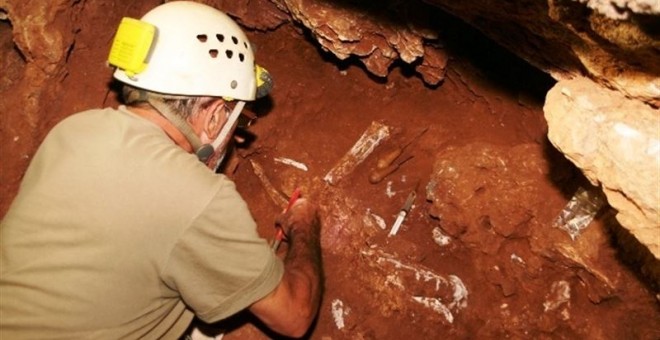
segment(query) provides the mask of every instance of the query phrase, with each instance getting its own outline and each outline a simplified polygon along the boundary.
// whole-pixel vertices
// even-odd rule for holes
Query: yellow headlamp
[[[273,80],[269,72],[264,68],[260,66],[255,64],[255,70],[257,90],[256,91],[256,98],[260,98],[265,96],[269,94],[272,89],[273,85]]]
[[[272,77],[268,71],[264,68],[256,64],[255,65],[256,88],[256,92],[255,96],[257,100],[269,94],[273,86],[273,82]],[[228,102],[235,100],[232,97],[224,96],[223,99]]]
[[[130,78],[146,69],[149,56],[156,34],[156,27],[146,22],[135,19],[125,17],[121,21],[113,41],[108,60],[110,64],[124,71]]]

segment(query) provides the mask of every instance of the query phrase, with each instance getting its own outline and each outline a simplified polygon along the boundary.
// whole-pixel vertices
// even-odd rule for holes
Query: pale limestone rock
[[[588,7],[612,19],[628,19],[632,13],[641,14],[660,14],[660,1],[654,0],[574,0],[582,3],[586,3]]]
[[[627,99],[622,94],[598,86],[588,79],[581,78],[573,80],[561,81],[548,93],[544,109],[549,128],[548,136],[552,143],[580,168],[591,182],[602,187],[610,205],[618,210],[617,220],[654,254],[656,259],[660,258],[660,111],[637,101]]]

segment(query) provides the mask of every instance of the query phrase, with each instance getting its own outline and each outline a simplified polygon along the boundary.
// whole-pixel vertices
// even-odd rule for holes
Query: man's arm
[[[323,275],[320,242],[320,222],[315,208],[306,199],[299,199],[284,216],[281,225],[287,235],[289,244],[288,251],[284,260],[285,271],[282,279],[278,286],[268,295],[253,304],[249,309],[254,314],[271,329],[283,335],[293,337],[302,337],[307,331],[318,311],[323,288]]]

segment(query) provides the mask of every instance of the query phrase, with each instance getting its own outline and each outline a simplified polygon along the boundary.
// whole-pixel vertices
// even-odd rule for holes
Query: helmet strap
[[[211,145],[214,150],[220,147],[220,146],[225,140],[228,135],[231,131],[242,111],[245,105],[245,101],[238,101],[221,130],[217,137]],[[212,167],[214,170],[214,172],[218,172],[218,170],[222,163],[226,154],[226,150],[224,150],[222,155],[218,159],[216,163]]]
[[[245,105],[245,101],[238,101],[235,106],[233,110],[229,116],[226,122],[219,133],[217,138],[213,141],[212,145],[214,149],[218,148],[225,139],[232,129],[240,115]]]
[[[152,95],[148,95],[147,100],[152,106],[168,120],[181,132],[191,145],[198,159],[205,163],[209,158],[215,152],[214,147],[210,144],[202,144],[200,139],[194,132],[191,127],[183,118],[172,111],[169,106],[160,99]]]

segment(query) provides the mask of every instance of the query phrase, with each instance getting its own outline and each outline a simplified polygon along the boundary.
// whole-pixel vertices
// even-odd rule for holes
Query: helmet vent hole
[[[234,36],[231,37],[231,38],[234,44],[238,44],[238,39]]]
[[[218,54],[218,50],[216,49],[211,49],[210,51],[209,49],[209,54],[211,57],[212,58],[217,58]]]
[[[218,41],[222,43],[222,41],[223,43],[225,38],[224,35],[220,34],[216,34],[216,37]]]
[[[243,62],[245,58],[243,53],[239,53],[239,59],[242,63]]]
[[[207,35],[203,34],[200,34],[196,36],[197,40],[203,43],[205,43],[207,40]]]
[[[233,51],[231,50],[226,50],[225,53],[228,59],[231,59],[233,56]]]
[[[247,50],[249,48],[247,42],[244,42],[244,46]]]

